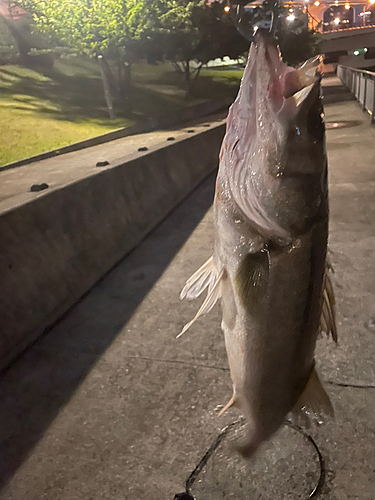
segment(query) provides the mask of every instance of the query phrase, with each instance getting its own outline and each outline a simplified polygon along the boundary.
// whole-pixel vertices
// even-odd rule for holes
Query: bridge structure
[[[335,63],[356,68],[374,68],[375,64],[375,26],[363,26],[326,32],[322,34],[321,50],[325,55],[325,59],[326,63]]]
[[[325,62],[358,68],[375,68],[375,0],[367,1],[356,1],[352,2],[343,0],[328,1],[298,0],[294,2],[285,3],[290,13],[288,18],[291,25],[295,20],[304,16],[309,27],[319,32],[321,41],[320,46],[321,51],[325,56]]]
[[[291,0],[280,2],[284,8],[283,15],[283,22],[292,29],[294,26],[304,24],[319,33],[321,51],[325,56],[326,63],[340,64],[357,68],[375,68],[375,0],[323,0]],[[244,6],[245,10],[251,10],[262,4],[262,0],[256,0]],[[229,14],[230,9],[226,7]]]
[[[0,500],[111,500],[170,499],[187,489],[197,500],[261,498],[283,499],[306,498],[318,484],[320,498],[327,500],[374,500],[375,408],[375,342],[375,288],[373,276],[375,228],[375,134],[368,115],[336,78],[323,78],[330,189],[330,250],[337,303],[339,346],[321,338],[317,348],[317,363],[335,408],[336,420],[304,431],[285,426],[252,463],[243,462],[232,452],[230,429],[239,416],[234,409],[219,419],[216,411],[230,398],[231,388],[218,307],[177,341],[176,335],[197,310],[198,304],[179,302],[179,293],[186,279],[211,255],[213,239],[212,203],[218,152],[225,125],[224,116],[216,115],[169,130],[129,137],[0,172],[1,275],[0,286],[0,335],[2,355],[14,342],[16,348],[3,364],[0,380]],[[30,192],[30,184],[45,181],[47,189]]]

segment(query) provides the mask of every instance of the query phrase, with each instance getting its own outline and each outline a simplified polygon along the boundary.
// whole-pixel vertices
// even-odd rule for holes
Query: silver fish
[[[285,65],[273,40],[261,32],[251,46],[239,93],[229,112],[226,133],[221,150],[214,205],[215,238],[213,255],[187,282],[181,293],[181,298],[194,299],[208,288],[207,297],[193,320],[185,326],[180,335],[186,331],[198,317],[212,309],[217,300],[222,299],[222,325],[233,387],[233,396],[220,413],[232,406],[239,408],[246,418],[248,425],[246,441],[239,445],[239,451],[246,457],[251,457],[261,444],[276,432],[291,411],[295,418],[306,414],[320,421],[326,415],[333,415],[333,408],[315,370],[314,354],[317,337],[323,331],[337,340],[334,297],[327,264],[328,208],[327,165],[320,79],[316,71],[320,59],[311,60],[296,70]]]

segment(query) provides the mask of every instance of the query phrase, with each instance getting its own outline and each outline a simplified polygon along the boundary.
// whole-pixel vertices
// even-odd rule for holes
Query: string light
[[[227,13],[229,13],[230,9],[230,8],[227,4],[224,8],[224,12]]]
[[[345,4],[345,9],[348,10],[350,9],[350,4],[348,3]]]
[[[314,4],[317,8],[320,4],[319,0],[316,0],[314,3]]]
[[[335,25],[341,24],[340,23],[340,19],[339,18],[335,18],[334,21],[333,21]]]

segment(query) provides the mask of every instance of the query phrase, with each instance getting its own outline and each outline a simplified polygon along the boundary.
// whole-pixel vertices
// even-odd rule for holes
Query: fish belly
[[[268,255],[269,266],[266,287],[257,294],[256,286],[252,293],[244,295],[238,284],[238,269],[247,252],[255,254],[260,241],[251,241],[251,227],[246,230],[233,220],[232,229],[222,224],[224,219],[228,225],[228,209],[220,215],[220,207],[216,207],[216,226],[217,232],[215,254],[217,265],[226,269],[222,285],[222,304],[223,316],[222,325],[232,380],[235,405],[240,408],[247,418],[254,442],[262,442],[278,429],[286,416],[293,408],[306,385],[314,365],[314,351],[319,325],[327,240],[327,222],[323,221],[315,225],[305,234],[286,247],[269,250]],[[226,231],[223,245],[221,239],[222,229]]]

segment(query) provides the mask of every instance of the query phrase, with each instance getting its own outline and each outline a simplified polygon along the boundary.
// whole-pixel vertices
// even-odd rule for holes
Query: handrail
[[[359,26],[355,26],[344,28],[340,28],[326,29],[328,30],[322,32],[322,34],[338,33],[342,32],[351,31],[362,30],[371,29],[375,28],[375,24],[370,24],[372,25]]]
[[[375,125],[375,72],[371,72],[366,70],[354,68],[338,65],[337,70],[337,74],[343,84],[353,93],[355,97],[362,106],[363,111],[368,112],[371,116],[371,123]]]
[[[352,71],[353,72],[361,73],[366,74],[371,76],[369,77],[375,78],[375,72],[372,72],[367,70],[355,68],[350,67],[346,67],[342,66],[342,67]]]

